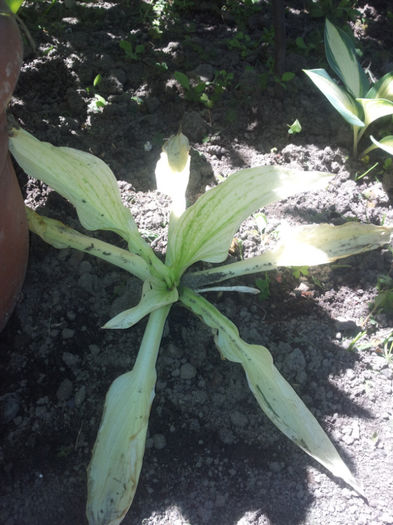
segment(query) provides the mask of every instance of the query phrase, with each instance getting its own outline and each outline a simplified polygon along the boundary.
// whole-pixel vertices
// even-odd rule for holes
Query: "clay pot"
[[[4,0],[0,0],[0,331],[3,329],[13,310],[22,286],[26,270],[28,255],[28,230],[23,199],[8,151],[8,136],[5,110],[15,88],[22,62],[22,44],[17,24],[7,8]]]

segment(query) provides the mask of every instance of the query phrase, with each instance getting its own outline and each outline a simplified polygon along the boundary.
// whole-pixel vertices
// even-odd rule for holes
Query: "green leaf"
[[[93,81],[93,87],[97,87],[101,82],[102,78],[101,74],[97,74]]]
[[[290,81],[291,80],[295,77],[295,73],[291,72],[284,72],[281,77],[281,81],[286,82]]]
[[[174,73],[174,77],[185,90],[189,90],[190,88],[190,83],[188,77],[184,73],[177,71]]]
[[[23,2],[23,0],[6,0],[6,3],[12,12],[12,13],[16,14],[21,6]]]
[[[373,122],[378,119],[393,114],[393,101],[388,100],[380,98],[373,99],[363,98],[358,98],[357,101],[363,108],[365,128]],[[361,130],[363,132],[365,131]]]
[[[296,134],[301,132],[302,128],[302,127],[298,119],[297,119],[289,126],[288,133],[289,134]]]
[[[372,146],[368,149],[366,153],[367,153],[376,147],[380,148],[389,154],[393,156],[393,136],[391,135],[389,136],[383,137],[382,139],[378,141],[372,136],[370,136],[371,141],[374,143],[375,147]]]
[[[358,62],[356,55],[356,51],[350,37],[342,30],[336,27],[326,18],[324,38],[325,36],[325,48],[326,56],[330,66],[341,79],[349,92],[355,97],[363,97],[369,89],[369,83],[366,75]]]
[[[181,302],[203,320],[215,332],[215,342],[223,358],[241,364],[246,374],[249,386],[262,410],[277,427],[290,439],[308,454],[318,461],[336,476],[340,477],[362,495],[363,491],[337,452],[330,440],[317,421],[290,385],[281,375],[274,365],[272,357],[268,349],[262,346],[249,344],[242,340],[235,325],[224,316],[212,305],[208,301],[187,289],[183,289],[180,298]]]
[[[239,171],[230,176],[222,183],[204,194],[190,207],[183,214],[171,230],[168,241],[167,260],[168,264],[173,265],[178,279],[185,269],[196,261],[221,262],[226,258],[233,237],[241,222],[258,209],[272,203],[301,192],[317,190],[326,186],[333,175],[319,172],[297,170],[276,166],[262,166]]]
[[[169,290],[162,288],[161,289],[153,288],[150,281],[145,281],[142,293],[142,297],[138,305],[130,309],[128,309],[120,313],[108,321],[103,327],[106,329],[125,329],[129,328],[141,320],[145,316],[163,306],[170,305],[178,300],[178,293],[176,288]]]
[[[356,100],[343,89],[339,87],[324,69],[315,69],[311,70],[304,70],[304,71],[334,107],[347,122],[353,126],[363,127],[362,114],[361,107],[357,104]]]
[[[182,283],[193,288],[200,288],[207,285],[243,275],[270,271],[282,266],[295,266],[299,267],[326,264],[342,258],[372,250],[389,243],[393,232],[393,228],[353,222],[349,222],[339,226],[324,224],[307,225],[289,229],[283,233],[282,238],[275,249],[266,251],[261,255],[230,264],[207,270],[186,274],[182,279]]]
[[[377,98],[381,98],[393,101],[393,71],[386,74],[373,85],[367,93],[365,97],[370,99]]]

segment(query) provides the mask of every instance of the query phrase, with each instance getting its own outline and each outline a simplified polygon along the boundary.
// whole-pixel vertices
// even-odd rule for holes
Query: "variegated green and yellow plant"
[[[190,159],[188,139],[180,133],[170,138],[164,146],[156,170],[157,188],[170,196],[173,204],[169,222],[167,253],[164,263],[141,236],[130,212],[123,204],[114,175],[105,163],[92,155],[77,150],[41,142],[22,129],[15,127],[11,130],[9,147],[15,159],[27,174],[46,183],[70,201],[75,207],[81,224],[86,230],[112,230],[128,243],[128,251],[78,232],[58,221],[42,216],[27,208],[30,229],[56,248],[74,248],[103,259],[140,278],[144,283],[140,302],[107,322],[104,328],[127,329],[148,315],[148,321],[133,369],[118,377],[109,388],[102,418],[88,471],[87,517],[90,525],[116,525],[122,521],[133,500],[142,466],[149,415],[154,395],[156,379],[156,362],[165,321],[172,305],[178,301],[202,319],[213,332],[215,342],[223,358],[240,364],[244,369],[250,388],[264,412],[281,431],[312,457],[360,493],[361,488],[314,417],[276,368],[269,350],[262,346],[247,343],[239,335],[237,327],[200,294],[212,284],[237,276],[271,270],[279,266],[319,265],[384,245],[390,240],[392,228],[350,222],[339,227],[326,224],[304,226],[289,232],[274,249],[259,256],[234,263],[195,272],[189,268],[199,260],[217,264],[225,261],[234,235],[243,220],[260,208],[300,192],[320,190],[328,184],[333,176],[320,172],[295,170],[277,166],[262,166],[238,171],[200,197],[193,205],[186,209],[185,193],[189,176]],[[229,287],[230,290],[254,291],[245,287]]]
[[[358,155],[358,145],[368,126],[378,119],[393,114],[393,72],[388,73],[373,84],[369,81],[365,72],[360,65],[358,61],[355,47],[349,35],[326,19],[324,37],[326,58],[330,66],[342,82],[343,86],[338,85],[325,69],[317,69],[303,70],[345,120],[350,124],[353,130],[353,151],[354,157]],[[358,156],[362,157],[378,146],[373,144]],[[391,138],[386,136],[379,141],[383,144]]]

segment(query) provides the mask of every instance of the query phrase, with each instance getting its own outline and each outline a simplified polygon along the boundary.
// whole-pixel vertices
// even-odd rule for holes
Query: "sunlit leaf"
[[[365,98],[381,98],[393,101],[393,72],[389,72],[376,82],[366,94]]]
[[[174,265],[175,269],[179,276],[183,273],[184,269],[200,259],[211,262],[222,262],[226,257],[234,234],[242,221],[258,209],[271,203],[301,192],[317,190],[326,187],[332,175],[320,172],[296,170],[277,166],[263,166],[239,171],[230,176],[222,183],[204,194],[190,207],[183,214],[170,233],[168,244],[168,263]]]
[[[366,75],[358,62],[356,55],[356,51],[350,37],[342,30],[336,27],[326,18],[324,38],[325,36],[325,48],[326,56],[330,66],[341,79],[348,90],[354,97],[363,97],[369,88],[369,83]]]
[[[12,12],[12,13],[16,14],[21,6],[23,2],[23,0],[6,0],[6,3]]]
[[[326,264],[342,258],[372,250],[389,243],[391,238],[393,229],[389,227],[379,226],[354,222],[350,222],[337,226],[326,224],[307,225],[290,228],[282,233],[282,237],[277,247],[260,255],[219,267],[187,274],[182,278],[183,283],[194,288],[199,288],[207,285],[243,275],[270,271],[283,266],[308,266]]]
[[[311,70],[304,70],[304,71],[334,107],[347,122],[353,126],[363,127],[364,125],[361,108],[354,98],[351,97],[343,88],[339,87],[324,69],[315,69]]]
[[[44,182],[71,202],[76,208],[80,222],[87,230],[112,230],[128,240],[130,235],[130,231],[137,233],[137,227],[128,209],[122,204],[120,192],[115,177],[107,164],[97,157],[88,153],[68,147],[57,147],[47,142],[42,142],[29,133],[20,128],[14,128],[9,139],[9,148],[19,165],[28,175]]]
[[[366,127],[379,118],[393,114],[393,101],[388,100],[380,98],[374,99],[362,98],[358,98],[357,101],[363,108],[365,125]]]
[[[112,384],[107,394],[102,418],[88,471],[88,498],[86,512],[89,525],[119,525],[123,520],[132,502],[136,491],[143,460],[150,411],[155,392],[156,374],[155,366],[163,330],[169,307],[163,307],[153,312],[149,318],[133,370],[118,377]]]
[[[172,211],[176,216],[180,216],[186,208],[186,200],[185,196],[190,174],[190,154],[189,156],[190,145],[186,135],[179,133],[171,137],[165,143],[159,160],[157,163],[155,171],[157,190],[171,197],[172,201]]]
[[[383,138],[378,141],[372,136],[370,136],[371,141],[375,144],[375,146],[380,148],[386,152],[393,156],[393,136],[391,135]]]

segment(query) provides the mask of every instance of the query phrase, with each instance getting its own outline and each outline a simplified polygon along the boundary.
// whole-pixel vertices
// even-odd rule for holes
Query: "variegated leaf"
[[[76,208],[80,222],[87,230],[110,230],[116,232],[128,241],[131,233],[138,236],[137,227],[129,210],[123,205],[116,179],[108,165],[97,157],[88,153],[68,147],[57,147],[47,142],[42,142],[21,128],[13,128],[9,140],[9,148],[16,161],[28,175],[44,182],[72,203]]]
[[[393,101],[393,71],[386,74],[373,85],[367,93],[365,98],[381,98]]]
[[[310,70],[304,70],[304,71],[327,99],[346,121],[353,126],[362,127],[364,126],[362,110],[361,107],[352,96],[347,93],[343,88],[339,87],[326,71],[323,69],[314,69]]]
[[[269,271],[281,266],[309,266],[325,264],[342,258],[372,250],[389,243],[391,239],[393,228],[353,222],[349,222],[338,226],[327,224],[321,224],[307,225],[290,228],[282,232],[282,237],[277,247],[258,256],[245,259],[241,261],[184,275],[182,283],[193,288],[200,288],[207,285],[243,275]]]
[[[362,495],[362,489],[315,418],[289,384],[281,375],[274,365],[272,357],[268,349],[262,346],[248,344],[240,338],[236,326],[224,316],[212,305],[202,297],[185,288],[180,295],[180,300],[215,331],[215,342],[224,358],[241,364],[246,374],[249,386],[261,408],[273,423],[289,438],[308,454],[318,461],[336,476],[340,477]]]
[[[121,312],[107,322],[103,327],[106,329],[125,329],[129,328],[138,322],[144,317],[153,311],[163,306],[172,304],[178,300],[178,293],[176,287],[169,291],[164,287],[160,289],[152,287],[151,281],[145,281],[143,286],[142,297],[138,305],[130,309]]]
[[[331,67],[343,82],[347,90],[351,93],[353,97],[364,97],[369,88],[369,83],[366,75],[358,62],[355,48],[350,37],[342,30],[333,25],[328,19],[326,19],[324,36],[325,40],[325,50],[327,59]]]
[[[27,207],[25,207],[29,229],[41,237],[44,241],[58,249],[72,248],[97,257],[121,268],[136,276],[144,281],[152,278],[149,265],[139,256],[131,253],[114,245],[104,242],[96,238],[90,237],[80,233],[57,220],[42,216]]]
[[[174,267],[175,274],[179,277],[187,267],[199,260],[214,262],[221,262],[226,258],[233,236],[241,222],[256,210],[271,203],[301,192],[317,190],[325,187],[332,178],[330,174],[312,171],[295,170],[278,166],[263,166],[239,171],[230,176],[222,183],[204,194],[190,207],[185,211],[181,218],[170,231],[167,254],[167,262]]]
[[[163,307],[153,312],[149,318],[135,365],[133,370],[118,377],[112,384],[107,394],[102,418],[88,471],[88,498],[86,512],[89,525],[119,525],[123,520],[132,502],[136,491],[143,460],[149,415],[155,392],[156,374],[155,366],[163,330],[169,307]]]

